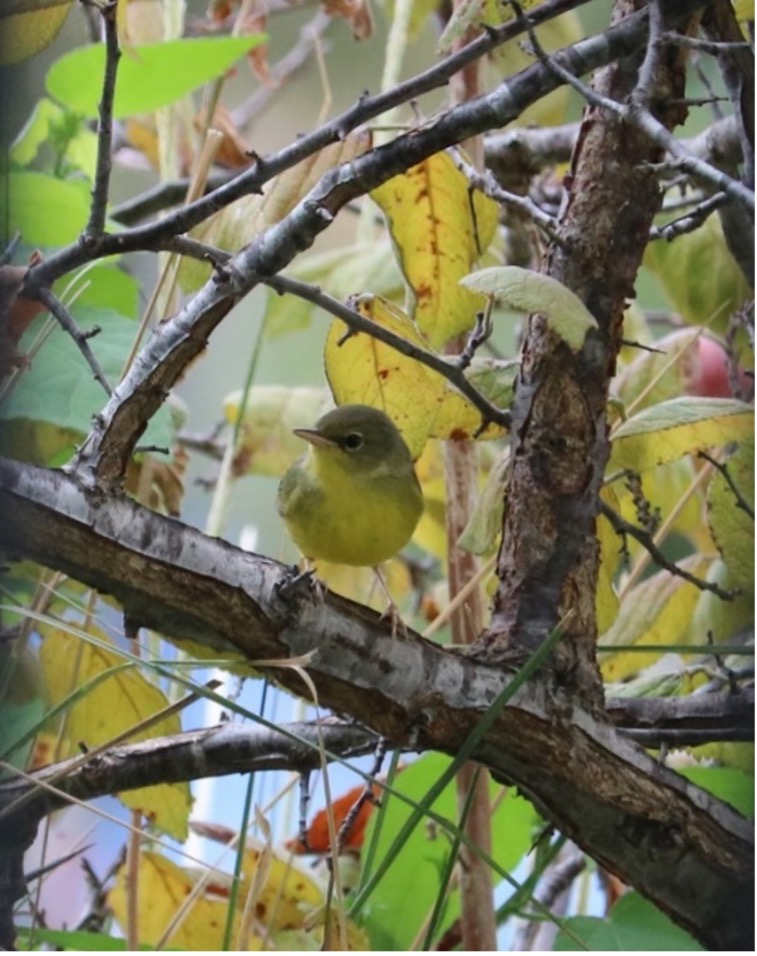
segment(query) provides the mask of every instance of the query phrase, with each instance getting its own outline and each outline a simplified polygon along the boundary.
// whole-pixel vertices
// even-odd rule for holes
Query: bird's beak
[[[324,447],[338,447],[338,443],[332,439],[328,438],[316,429],[301,428],[292,429],[294,434],[315,446]]]

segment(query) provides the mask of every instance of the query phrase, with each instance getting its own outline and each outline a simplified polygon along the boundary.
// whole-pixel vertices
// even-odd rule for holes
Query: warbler
[[[294,433],[310,444],[307,453],[293,464],[279,484],[278,508],[296,545],[305,558],[355,566],[377,566],[397,553],[411,538],[423,510],[423,496],[414,470],[410,450],[392,420],[382,411],[366,405],[345,405],[337,408],[321,417],[312,428],[294,428]]]

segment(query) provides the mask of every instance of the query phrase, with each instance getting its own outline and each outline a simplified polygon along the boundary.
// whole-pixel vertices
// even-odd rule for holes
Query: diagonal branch
[[[424,349],[367,319],[356,310],[309,284],[280,275],[264,278],[263,282],[279,293],[296,295],[322,308],[343,321],[352,332],[361,332],[367,334],[440,374],[446,379],[482,413],[482,430],[490,421],[507,428],[510,423],[509,413],[492,404],[467,380],[461,367],[446,360],[435,353]]]
[[[679,577],[703,591],[710,591],[723,600],[734,600],[735,594],[722,588],[715,582],[711,582],[697,577],[679,566],[673,561],[669,560],[655,543],[653,535],[648,531],[628,521],[603,501],[600,500],[601,513],[606,517],[618,535],[628,535],[640,543],[647,551],[652,559],[657,565],[675,576]]]

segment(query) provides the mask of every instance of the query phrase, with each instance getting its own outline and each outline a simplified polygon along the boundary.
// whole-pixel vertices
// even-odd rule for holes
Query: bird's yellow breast
[[[358,566],[375,566],[396,554],[410,540],[423,508],[422,494],[411,466],[400,474],[390,473],[380,465],[369,472],[354,469],[344,452],[332,449],[312,449],[287,475],[280,491],[279,508],[294,541],[305,557]]]

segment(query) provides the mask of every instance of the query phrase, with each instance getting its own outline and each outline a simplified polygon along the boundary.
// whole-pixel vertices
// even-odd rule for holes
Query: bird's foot
[[[392,636],[404,639],[408,639],[408,630],[406,624],[402,618],[398,608],[394,602],[390,600],[387,606],[381,615],[380,620],[390,619]]]
[[[302,589],[306,589],[317,596],[318,600],[323,600],[327,591],[327,586],[316,577],[316,572],[314,568],[307,568],[301,571],[297,565],[292,565],[289,578],[278,584],[277,589],[281,597],[287,600],[297,595]]]

